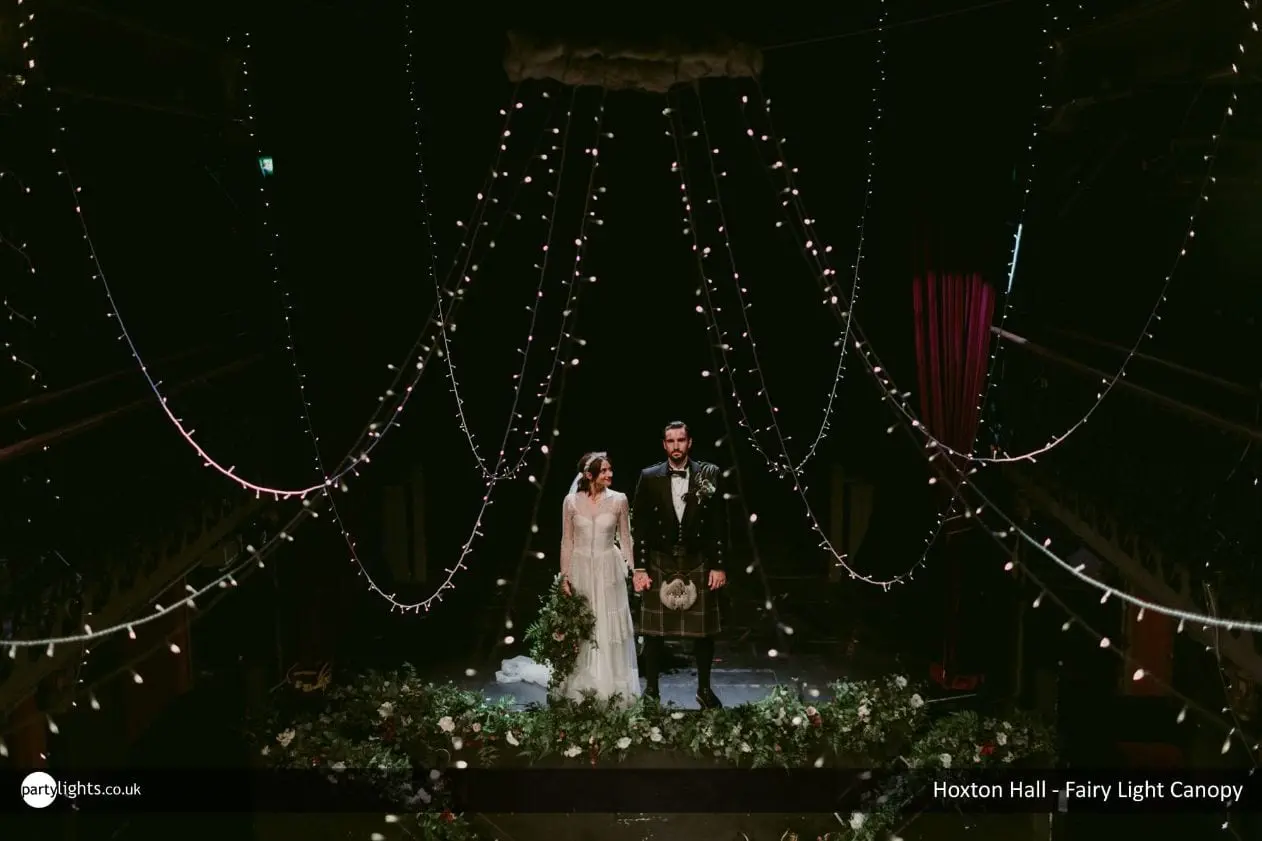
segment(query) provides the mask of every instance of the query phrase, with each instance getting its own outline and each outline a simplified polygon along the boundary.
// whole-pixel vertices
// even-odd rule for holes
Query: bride
[[[579,472],[562,504],[562,536],[560,560],[563,593],[585,596],[596,619],[591,641],[581,645],[574,670],[560,688],[562,696],[578,700],[586,693],[594,693],[599,699],[619,696],[628,704],[641,694],[637,665],[635,637],[625,582],[634,569],[627,496],[611,489],[613,470],[606,452],[585,454],[579,464]],[[501,683],[527,682],[547,686],[547,666],[521,656],[505,662],[496,679]]]
[[[620,696],[628,702],[640,695],[634,632],[625,581],[635,569],[629,523],[629,502],[626,495],[611,489],[613,470],[606,453],[587,453],[579,463],[579,473],[563,503],[560,567],[563,592],[586,596],[596,620],[592,643],[582,644],[574,670],[562,688],[564,696],[577,699],[585,692],[593,692],[600,698]]]

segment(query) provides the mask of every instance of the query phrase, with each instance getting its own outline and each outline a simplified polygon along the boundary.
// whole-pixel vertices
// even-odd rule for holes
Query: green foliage
[[[637,752],[667,751],[738,767],[861,767],[879,770],[984,768],[1053,755],[1051,732],[1035,719],[1020,714],[1003,720],[961,711],[930,720],[924,698],[902,677],[832,683],[827,700],[800,699],[789,687],[776,687],[768,697],[753,703],[694,713],[642,699],[629,707],[601,699],[557,700],[547,707],[521,711],[450,684],[427,684],[407,665],[392,673],[370,673],[351,686],[333,686],[323,709],[307,711],[283,726],[273,723],[259,734],[259,749],[269,765],[292,768],[328,767],[331,773],[370,773],[382,775],[381,786],[422,828],[421,838],[470,841],[476,837],[464,817],[450,813],[441,775],[424,789],[413,789],[409,772],[416,767],[439,769],[463,762],[476,767],[503,762],[598,763],[622,760]],[[918,774],[890,774],[880,795],[848,819],[848,830],[834,837],[864,841],[887,838],[917,794]]]
[[[552,669],[548,689],[554,695],[573,672],[582,642],[597,645],[591,638],[595,628],[595,617],[586,598],[575,592],[569,595],[562,590],[562,578],[558,576],[545,596],[537,620],[528,627],[525,636],[531,657],[535,662],[549,665]]]

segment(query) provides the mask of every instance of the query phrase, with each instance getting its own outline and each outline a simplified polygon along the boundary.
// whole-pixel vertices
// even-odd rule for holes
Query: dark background
[[[389,616],[376,596],[346,597],[362,625],[338,643],[344,660],[391,662],[397,653],[452,664],[492,662],[495,631],[462,623],[507,598],[494,580],[529,574],[510,605],[521,621],[555,562],[555,509],[584,450],[609,450],[622,491],[642,466],[658,461],[661,425],[678,417],[692,424],[698,457],[730,463],[715,387],[712,344],[695,309],[699,272],[681,209],[661,96],[528,83],[515,92],[501,68],[506,28],[595,36],[634,29],[528,14],[521,20],[414,12],[410,28],[397,4],[291,3],[178,11],[145,2],[86,7],[52,2],[40,9],[38,65],[19,109],[6,102],[0,234],[25,246],[37,275],[13,249],[3,249],[4,301],[18,316],[3,323],[5,349],[41,371],[0,363],[7,439],[3,457],[5,572],[15,582],[85,577],[205,492],[234,496],[232,484],[206,468],[154,405],[109,309],[74,210],[73,182],[100,265],[136,346],[165,391],[217,366],[249,359],[247,369],[189,385],[170,402],[208,453],[258,484],[290,488],[317,482],[282,316],[287,314],[326,468],[346,454],[433,310],[431,260],[445,280],[479,190],[495,198],[475,247],[451,348],[465,416],[484,459],[499,451],[527,336],[553,190],[558,193],[542,302],[505,451],[517,463],[554,357],[581,361],[565,375],[564,400],[547,408],[521,475],[546,476],[538,443],[560,429],[541,494],[524,480],[499,485],[455,592],[425,618]],[[902,389],[916,389],[909,282],[929,252],[938,266],[979,271],[1003,290],[1016,224],[1025,225],[1007,328],[1112,375],[1135,343],[1178,255],[1190,210],[1205,205],[1144,352],[1234,382],[1229,390],[1139,357],[1126,378],[1247,426],[1243,433],[1165,410],[1121,387],[1039,469],[1098,495],[1202,558],[1213,574],[1250,581],[1257,544],[1257,282],[1256,99],[1247,69],[1221,146],[1211,201],[1200,201],[1207,152],[1231,90],[1219,77],[1248,23],[1226,3],[1204,12],[1195,29],[1154,23],[1144,4],[1045,5],[887,3],[892,26],[876,38],[877,2],[801,15],[766,13],[670,20],[673,31],[722,30],[763,46],[776,130],[842,286],[849,287],[870,148],[875,151],[857,317]],[[759,90],[748,80],[712,80],[698,88],[720,170],[724,211],[759,348],[756,373],[712,216],[704,141],[685,137],[688,178],[730,342],[737,389],[756,429],[770,423],[758,391],[765,384],[796,462],[815,438],[837,365],[837,327],[779,214],[769,150],[746,137],[738,99]],[[338,509],[367,569],[381,574],[376,490],[423,465],[430,502],[428,549],[435,570],[450,565],[471,531],[485,484],[460,429],[451,381],[436,363]],[[826,439],[809,470],[808,499],[824,520],[830,463],[876,484],[877,512],[856,568],[889,577],[918,559],[937,504],[928,495],[921,447],[885,430],[894,421],[862,366],[849,362]],[[1000,353],[982,441],[1023,453],[1070,427],[1092,407],[1100,383],[1050,358],[1007,346]],[[271,625],[250,612],[289,586],[355,592],[338,527],[325,515],[279,555],[287,577],[245,588],[210,661],[256,656]],[[825,572],[830,564],[788,483],[775,480],[738,431],[739,473],[766,569]],[[857,610],[911,617],[886,632],[927,660],[940,640],[938,579],[932,571],[899,591],[928,613],[890,611],[879,588],[851,588],[837,624]],[[561,336],[558,312],[572,268],[598,111],[604,106],[597,199],[584,262],[572,336]],[[47,406],[15,403],[120,371],[99,390]],[[507,109],[519,101],[497,179],[484,187]],[[762,578],[735,576],[732,601],[762,603]],[[671,94],[688,130],[700,130],[696,91]],[[248,58],[248,98],[220,69]],[[102,413],[116,413],[79,436],[63,428]],[[275,176],[260,178],[259,153],[274,156]],[[432,581],[399,597],[414,602],[432,593]],[[872,91],[882,50],[876,129]],[[764,432],[757,440],[776,457],[776,436]],[[423,138],[423,179],[417,169],[417,125]],[[753,554],[738,536],[737,560]]]

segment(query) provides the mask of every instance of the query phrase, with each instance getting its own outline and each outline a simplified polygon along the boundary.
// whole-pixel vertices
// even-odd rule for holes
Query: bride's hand
[[[572,595],[571,587],[568,578],[563,578],[561,584],[561,590],[564,595],[568,596]]]

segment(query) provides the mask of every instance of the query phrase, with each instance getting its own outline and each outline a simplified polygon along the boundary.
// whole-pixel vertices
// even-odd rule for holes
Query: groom
[[[716,636],[721,626],[716,591],[725,586],[724,551],[727,541],[726,505],[721,487],[722,473],[716,465],[690,459],[691,438],[686,424],[678,421],[666,425],[662,439],[667,461],[642,470],[633,497],[631,523],[636,560],[647,565],[634,570],[633,588],[643,595],[640,614],[640,633],[644,636],[645,695],[659,700],[659,678],[665,638],[693,638],[698,678],[697,701],[703,710],[723,706],[709,684]]]

